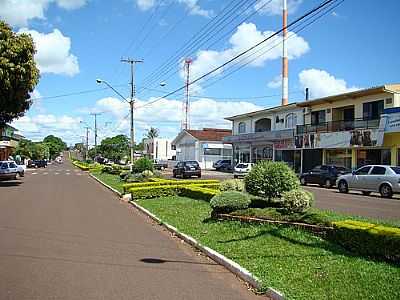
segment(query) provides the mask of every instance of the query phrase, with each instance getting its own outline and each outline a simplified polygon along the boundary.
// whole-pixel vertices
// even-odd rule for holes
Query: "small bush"
[[[283,192],[291,191],[291,190],[299,188],[300,184],[296,174],[289,166],[282,162],[276,162],[264,161],[256,164],[248,174],[246,175],[244,180],[245,184],[245,188],[248,193],[265,198],[269,200],[280,197]]]
[[[146,171],[141,172],[142,176],[146,178],[150,178],[151,177],[154,175],[152,171],[148,170],[144,170]]]
[[[207,201],[209,202],[212,198],[220,193],[218,190],[201,187],[197,185],[191,185],[187,186],[181,186],[179,191],[179,195],[185,197],[193,198],[194,199]]]
[[[281,202],[284,209],[289,213],[299,213],[307,211],[312,205],[314,200],[313,194],[307,191],[300,189],[296,189],[291,191],[283,192],[282,195]]]
[[[359,254],[370,256],[383,258],[391,261],[400,262],[400,228],[396,228],[373,224],[365,222],[348,220],[344,221],[333,222],[334,228],[329,237],[344,247]]]
[[[245,188],[243,180],[237,179],[228,179],[230,180],[225,180],[221,182],[220,190],[223,191],[238,191],[242,192],[246,189]]]
[[[147,170],[149,171],[153,171],[154,170],[154,166],[152,161],[149,159],[144,157],[139,159],[134,162],[133,169],[134,173],[141,173]]]
[[[160,186],[144,187],[132,188],[128,191],[130,191],[132,195],[132,199],[148,199],[161,197],[178,195],[179,191],[179,186],[175,185],[168,185],[164,186]]]
[[[251,202],[250,197],[246,193],[235,191],[225,191],[215,196],[211,199],[210,204],[213,210],[213,215],[220,213],[228,213],[232,212],[236,210],[245,209],[249,206]]]

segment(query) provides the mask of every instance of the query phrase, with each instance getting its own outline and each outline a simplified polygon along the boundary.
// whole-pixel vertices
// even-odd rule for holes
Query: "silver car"
[[[360,168],[352,172],[352,173],[340,176],[337,180],[337,184],[338,188],[341,193],[346,193],[350,190],[354,190],[361,191],[364,195],[368,195],[372,192],[379,192],[383,198],[391,198],[396,193],[400,193],[400,166],[374,165],[368,165]]]
[[[17,178],[18,172],[18,168],[14,161],[0,161],[0,180],[14,180]]]

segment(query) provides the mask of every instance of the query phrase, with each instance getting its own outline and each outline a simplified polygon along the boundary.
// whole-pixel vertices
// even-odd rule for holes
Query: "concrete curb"
[[[116,194],[121,198],[123,196],[122,193],[121,193],[115,189],[110,186],[106,184],[102,181],[93,175],[89,173],[89,176],[94,179],[98,182],[104,186],[109,189]]]
[[[169,231],[177,236],[189,244],[202,252],[219,264],[223,266],[256,289],[261,289],[261,281],[247,270],[238,264],[212,249],[201,244],[196,240],[192,237],[180,232],[178,229],[164,222],[159,218],[152,213],[135,202],[133,201],[129,201],[133,206],[146,215],[163,226]],[[275,300],[283,300],[284,298],[283,294],[276,290],[272,288],[268,288],[266,295],[271,298]]]

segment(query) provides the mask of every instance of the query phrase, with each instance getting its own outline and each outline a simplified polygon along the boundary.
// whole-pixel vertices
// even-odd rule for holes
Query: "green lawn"
[[[97,178],[106,184],[112,187],[118,191],[122,193],[123,193],[123,187],[122,187],[125,182],[120,179],[119,175],[114,175],[106,173],[102,173],[99,171],[91,171],[90,173]]]
[[[283,292],[288,299],[400,299],[400,268],[383,262],[376,262],[352,255],[340,247],[302,230],[283,226],[248,224],[232,221],[209,221],[210,209],[208,202],[179,197],[167,197],[150,200],[139,200],[139,204],[153,212],[163,220],[197,239],[203,244],[208,246],[240,264],[262,280],[264,290],[268,287],[272,287]]]

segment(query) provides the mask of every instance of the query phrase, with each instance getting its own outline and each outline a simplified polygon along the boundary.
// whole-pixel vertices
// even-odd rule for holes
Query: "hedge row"
[[[72,164],[84,171],[88,171],[89,170],[89,166],[85,163],[84,163],[77,161],[72,161]]]
[[[135,183],[131,183],[125,184],[124,183],[123,188],[125,192],[131,189],[132,188],[147,187],[151,187],[167,185],[181,185],[202,184],[217,184],[220,182],[217,180],[179,180],[181,181],[175,180],[166,180],[162,179],[155,181],[151,182]]]
[[[221,192],[218,191],[218,190],[200,187],[196,185],[186,185],[188,186],[180,185],[158,185],[160,186],[142,187],[136,187],[129,190],[132,195],[132,199],[136,200],[141,199],[148,199],[169,196],[173,196],[178,195],[201,200],[210,201],[212,197]]]
[[[400,262],[400,228],[387,227],[380,225],[357,221],[349,220],[341,221],[333,222],[334,229],[331,234],[331,238],[336,242],[340,244],[344,247],[359,254],[374,257],[381,257],[393,261]]]

